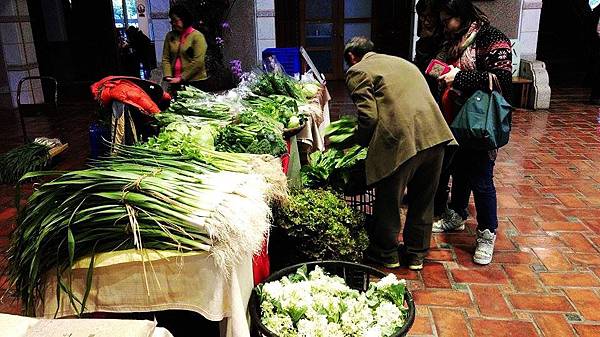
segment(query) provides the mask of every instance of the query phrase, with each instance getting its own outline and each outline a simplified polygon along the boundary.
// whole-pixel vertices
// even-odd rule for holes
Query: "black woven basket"
[[[341,261],[318,261],[303,263],[291,266],[274,273],[262,283],[266,283],[278,280],[285,276],[295,273],[297,269],[306,264],[308,271],[313,270],[317,265],[330,274],[342,277],[350,288],[363,292],[367,291],[370,283],[375,282],[386,276],[386,274],[374,268],[365,265]],[[252,293],[249,304],[253,336],[279,337],[262,324],[261,317],[260,300],[255,287]],[[415,304],[411,293],[406,288],[405,298],[405,302],[408,309],[408,314],[405,323],[392,337],[406,336],[413,324],[415,319]]]
[[[375,189],[369,189],[362,194],[354,195],[349,195],[345,194],[344,199],[349,206],[359,211],[368,216],[373,216],[373,211],[375,199]]]

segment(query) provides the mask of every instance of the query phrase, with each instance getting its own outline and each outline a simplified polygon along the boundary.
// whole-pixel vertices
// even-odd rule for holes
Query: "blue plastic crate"
[[[272,55],[276,56],[277,60],[283,67],[287,74],[292,76],[297,73],[300,73],[301,71],[300,55],[299,48],[269,48],[262,51],[262,56],[263,60]]]

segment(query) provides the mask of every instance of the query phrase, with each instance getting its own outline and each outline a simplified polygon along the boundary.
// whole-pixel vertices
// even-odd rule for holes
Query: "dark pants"
[[[449,183],[452,169],[453,158],[455,153],[457,149],[457,146],[446,146],[444,149],[444,156],[437,190],[435,195],[434,202],[434,217],[439,217],[443,215],[448,208],[448,199],[450,191]]]
[[[497,210],[497,204],[496,191],[493,180],[493,173],[495,162],[496,151],[482,151],[462,148],[460,146],[454,157],[454,169],[452,175],[452,184],[450,208],[457,212],[464,219],[468,218],[468,213],[467,209],[471,192],[473,192],[477,216],[478,230],[488,229],[494,233],[498,227]]]
[[[401,223],[400,209],[405,189],[409,190],[408,209],[403,234],[404,245],[407,253],[422,256],[426,255],[430,245],[433,213],[433,201],[443,160],[444,145],[440,145],[418,152],[415,156],[404,163],[390,176],[376,184],[376,194],[374,206],[374,216],[375,224],[373,230],[370,234],[370,249],[384,258],[398,254],[398,235],[400,231]]]

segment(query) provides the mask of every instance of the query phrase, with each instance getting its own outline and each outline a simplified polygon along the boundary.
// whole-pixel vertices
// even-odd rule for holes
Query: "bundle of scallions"
[[[235,154],[218,154],[206,160],[182,160],[182,155],[132,147],[123,147],[117,150],[117,155],[97,162],[90,169],[68,172],[31,172],[22,179],[54,175],[60,176],[39,186],[29,198],[26,206],[20,212],[17,227],[11,238],[8,259],[9,278],[21,299],[26,314],[34,314],[37,302],[44,294],[44,281],[47,274],[56,275],[61,292],[68,295],[73,306],[83,313],[93,274],[93,257],[88,272],[88,282],[83,298],[76,298],[71,291],[67,276],[75,260],[98,253],[129,249],[146,249],[188,251],[206,251],[212,255],[218,267],[225,271],[242,257],[259,250],[269,225],[270,210],[266,198],[267,183],[262,175],[235,172],[219,171],[224,168],[229,169],[242,158]]]
[[[32,142],[25,145],[18,147],[0,155],[0,184],[14,184],[27,172],[44,169],[50,157],[49,151],[51,146],[34,142]]]

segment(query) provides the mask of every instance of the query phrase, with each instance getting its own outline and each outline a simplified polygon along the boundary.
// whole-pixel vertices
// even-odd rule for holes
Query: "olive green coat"
[[[176,58],[181,54],[182,68],[182,72],[181,77],[184,82],[204,80],[208,77],[205,65],[205,59],[207,48],[207,44],[204,35],[195,29],[193,32],[189,34],[180,49],[180,34],[176,32],[171,31],[166,35],[163,48],[162,64],[163,70],[163,76],[168,77],[172,77],[174,73]]]
[[[366,162],[367,184],[371,185],[389,176],[418,152],[453,140],[452,134],[423,76],[415,65],[401,58],[371,52],[366,54],[361,61],[351,67],[346,74],[346,84],[352,98],[358,109],[358,128],[355,135],[359,144],[369,147]]]

